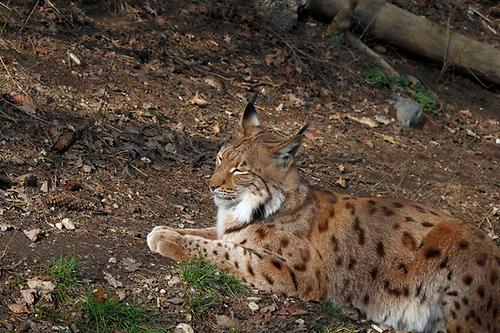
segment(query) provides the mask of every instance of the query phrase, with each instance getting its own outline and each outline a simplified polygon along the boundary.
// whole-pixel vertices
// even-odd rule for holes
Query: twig
[[[0,116],[1,116],[6,119],[11,121],[17,124],[18,120],[15,118],[11,117],[3,112],[3,111],[0,110]]]
[[[49,122],[27,111],[17,105],[12,103],[5,99],[2,100],[12,106],[21,111],[25,114],[37,120],[46,124],[50,123]]]
[[[359,39],[350,32],[346,31],[345,35],[347,39],[352,46],[361,50],[365,52],[369,56],[376,60],[381,66],[384,71],[390,78],[394,78],[400,75],[387,61],[386,61],[379,55],[365,44]]]
[[[0,1],[0,6],[1,6],[10,11],[12,10],[8,5],[10,4],[10,0],[7,5],[6,5],[1,2]]]
[[[445,72],[449,65],[448,59],[450,44],[451,39],[452,35],[450,32],[451,20],[451,11],[450,11],[447,22],[446,31],[446,36],[447,34],[445,49],[443,57],[443,65],[440,72],[438,79],[439,81]]]
[[[219,78],[225,81],[232,81],[236,78],[231,78],[225,77],[217,73],[205,70],[201,68],[197,67],[197,65],[187,61],[181,58],[176,55],[172,54],[165,50],[164,54],[165,54],[172,59],[177,62],[188,67],[204,74],[217,76]]]
[[[30,13],[27,18],[23,23],[23,25],[19,31],[22,32],[25,27],[35,10],[38,5],[39,1],[40,0],[37,0]]]
[[[9,71],[5,63],[4,62],[2,57],[0,55],[0,62],[1,62],[9,77],[18,88],[27,96],[29,96],[26,92],[17,82],[12,76]]]
[[[12,10],[9,10],[9,12],[7,18],[4,23],[2,27],[0,32],[0,36],[3,36],[3,33],[7,25],[10,18],[11,12],[12,14]],[[11,0],[9,0],[7,3],[6,7],[8,8],[9,5]],[[4,6],[2,2],[3,7]]]
[[[0,261],[4,258],[8,249],[10,245],[10,244],[17,233],[18,232],[18,228],[15,228],[13,235],[11,237],[7,243],[5,248],[1,256],[0,257]]]
[[[149,175],[143,171],[139,168],[135,166],[131,163],[128,164],[135,170],[144,176],[144,177],[149,178]]]
[[[56,6],[49,0],[45,1],[55,10],[57,14],[60,14],[60,12]]]
[[[107,90],[109,81],[111,76],[113,66],[116,58],[116,54],[114,54],[109,68],[107,77],[104,85],[104,89],[103,94],[101,97],[101,104],[96,114],[92,117],[90,121],[94,122],[101,113],[103,107],[107,100],[106,95]]]
[[[491,20],[487,17],[481,13],[477,10],[473,8],[470,6],[469,5],[469,10],[470,10],[479,16],[483,19],[488,22],[491,22]]]

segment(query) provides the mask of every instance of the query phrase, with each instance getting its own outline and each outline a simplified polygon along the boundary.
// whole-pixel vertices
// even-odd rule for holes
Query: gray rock
[[[397,118],[404,127],[418,127],[423,124],[424,118],[423,112],[421,106],[415,101],[411,99],[405,98],[398,96],[396,100],[394,105],[396,112]]]

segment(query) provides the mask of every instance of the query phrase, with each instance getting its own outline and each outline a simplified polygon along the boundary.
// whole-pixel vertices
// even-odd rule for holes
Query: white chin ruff
[[[284,200],[284,195],[280,192],[273,193],[272,200],[265,202],[266,197],[252,195],[247,193],[243,194],[237,204],[231,205],[231,202],[226,202],[222,200],[215,198],[215,202],[219,210],[218,219],[223,218],[227,214],[229,214],[241,223],[250,223],[254,218],[255,214],[258,209],[263,209],[263,217],[266,218],[276,213],[282,205]]]

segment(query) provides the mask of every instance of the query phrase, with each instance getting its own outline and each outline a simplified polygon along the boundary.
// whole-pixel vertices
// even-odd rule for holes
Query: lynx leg
[[[277,293],[285,293],[291,296],[298,295],[298,284],[296,274],[283,259],[276,255],[253,250],[233,243],[221,240],[212,240],[196,236],[182,235],[174,230],[156,227],[148,236],[148,243],[150,250],[172,259],[185,261],[193,258],[202,257],[214,263],[220,268],[252,284],[261,289]]]
[[[198,236],[203,238],[210,239],[214,240],[217,239],[217,236],[215,227],[205,228],[201,229],[187,228],[186,229],[174,228],[167,226],[157,226],[152,230],[169,230],[174,231],[182,235],[187,235]]]

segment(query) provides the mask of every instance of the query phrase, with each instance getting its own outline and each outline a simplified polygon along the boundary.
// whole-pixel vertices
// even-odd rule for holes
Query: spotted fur
[[[299,174],[295,161],[305,127],[287,140],[281,140],[262,128],[252,102],[246,107],[240,122],[240,136],[218,153],[215,170],[210,182],[218,212],[215,228],[177,230],[167,227],[156,227],[148,236],[148,245],[152,251],[177,260],[186,260],[199,256],[215,262],[218,266],[264,290],[299,297],[306,300],[330,299],[336,304],[354,307],[365,313],[368,319],[389,325],[397,329],[429,333],[442,332],[453,333],[500,332],[500,284],[499,280],[500,250],[475,228],[431,207],[400,199],[356,198],[310,186]]]

